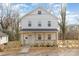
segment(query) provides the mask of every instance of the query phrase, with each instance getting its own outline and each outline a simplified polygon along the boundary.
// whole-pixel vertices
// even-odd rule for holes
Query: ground
[[[76,47],[75,44],[74,45],[73,43],[74,47],[69,47],[67,46],[72,46],[72,44],[68,45],[66,46],[68,47],[60,47],[62,48],[58,47],[54,46],[55,47],[36,47],[22,46],[21,48],[20,42],[16,41],[11,41],[13,42],[9,42],[6,47],[4,52],[0,52],[0,55],[5,56],[79,56],[79,47]],[[61,45],[64,46],[62,44],[58,44],[59,46]],[[77,42],[79,42],[78,40]],[[78,43],[77,45],[79,45]],[[75,41],[74,40],[74,42],[75,42]],[[72,43],[72,42],[71,41],[71,43]],[[9,49],[8,50],[8,48],[9,48]]]
[[[2,54],[2,56],[79,56],[79,48],[64,48],[50,47],[42,47],[36,48],[38,47],[31,47],[33,48],[29,47],[22,47],[22,49],[17,52],[13,53]]]

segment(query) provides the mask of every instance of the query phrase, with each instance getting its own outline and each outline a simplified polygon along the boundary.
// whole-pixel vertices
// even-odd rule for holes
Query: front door
[[[32,35],[28,35],[28,40],[31,44],[32,39]]]

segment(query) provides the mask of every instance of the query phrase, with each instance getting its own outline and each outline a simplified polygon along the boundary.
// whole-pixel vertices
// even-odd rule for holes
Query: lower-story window
[[[48,34],[48,40],[51,40],[51,34]]]
[[[25,39],[28,39],[28,37],[25,37]]]
[[[38,34],[38,40],[41,40],[41,36],[42,35]]]

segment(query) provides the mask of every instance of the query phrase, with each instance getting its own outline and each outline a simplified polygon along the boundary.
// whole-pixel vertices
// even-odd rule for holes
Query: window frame
[[[51,34],[48,34],[48,40],[51,40]]]
[[[41,10],[38,10],[38,14],[41,15],[42,14]]]
[[[28,37],[25,37],[25,39],[28,39]]]
[[[41,34],[38,34],[38,40],[41,40],[42,38]]]
[[[32,26],[31,21],[28,21],[28,27],[31,27]]]
[[[42,26],[42,25],[40,21],[38,23],[39,28],[40,27]]]

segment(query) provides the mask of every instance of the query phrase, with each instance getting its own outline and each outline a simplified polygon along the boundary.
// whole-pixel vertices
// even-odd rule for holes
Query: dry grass
[[[57,47],[31,47],[29,50],[29,52],[33,53],[36,52],[49,52],[47,51],[51,52],[49,51],[54,51],[58,49]]]
[[[12,54],[18,53],[21,49],[21,43],[18,41],[9,41],[5,46],[4,44],[4,48],[2,52],[0,52],[1,55]]]
[[[61,47],[74,48],[79,48],[79,40],[58,40],[58,46]]]
[[[4,46],[4,50],[5,52],[8,51],[16,51],[21,49],[21,45],[20,41],[10,41],[7,43],[8,44]]]

